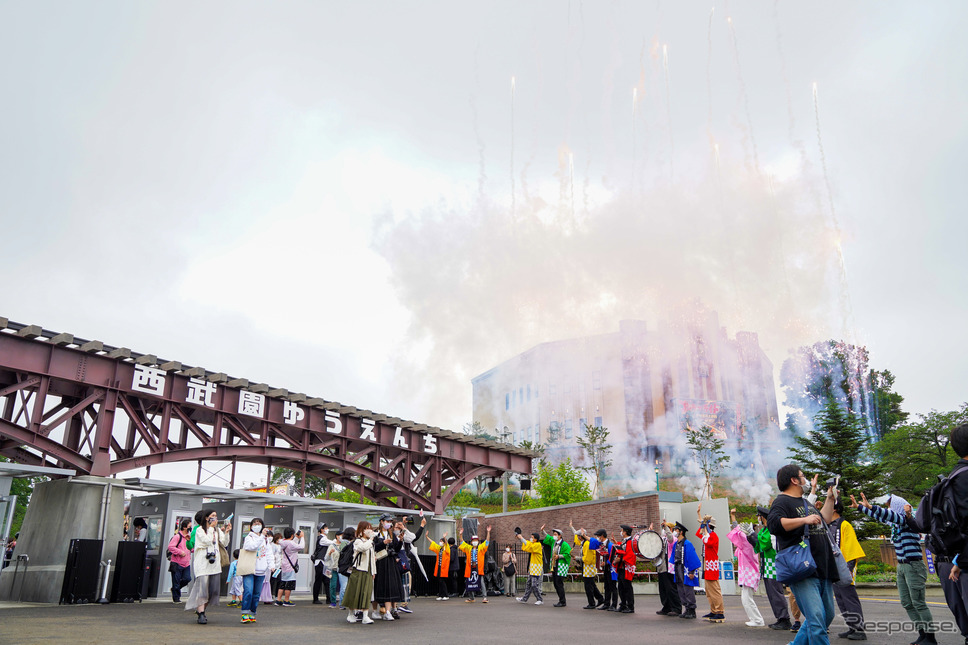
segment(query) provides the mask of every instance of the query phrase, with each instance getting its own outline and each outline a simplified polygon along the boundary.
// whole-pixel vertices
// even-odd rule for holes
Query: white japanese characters
[[[159,369],[136,364],[131,388],[135,391],[141,392],[158,396],[163,396],[165,387],[166,376],[165,372]]]
[[[260,418],[264,417],[265,403],[265,396],[261,394],[251,392],[244,390],[240,390],[238,413]]]
[[[285,424],[293,425],[300,421],[305,417],[305,413],[296,403],[289,401],[284,401],[284,409],[283,416]]]
[[[133,391],[161,397],[165,396],[167,373],[160,369],[143,365],[135,365],[131,387]],[[211,408],[215,408],[218,385],[200,378],[193,377],[188,380],[185,403]],[[267,398],[262,394],[239,389],[238,413],[257,418],[265,418],[267,407]],[[294,425],[306,419],[306,410],[292,401],[283,401],[283,423],[290,425]],[[327,433],[338,435],[343,434],[344,424],[338,412],[327,409],[324,413],[324,426]],[[361,418],[360,440],[378,442],[375,430],[376,423],[372,419]],[[423,451],[430,454],[437,454],[439,449],[436,436],[429,433],[423,433]],[[391,445],[404,449],[410,449],[404,430],[398,426],[395,430]],[[415,440],[420,435],[413,435]]]
[[[186,397],[186,402],[197,405],[213,408],[215,407],[213,397],[217,389],[217,385],[198,378],[191,378],[188,383],[188,393]]]

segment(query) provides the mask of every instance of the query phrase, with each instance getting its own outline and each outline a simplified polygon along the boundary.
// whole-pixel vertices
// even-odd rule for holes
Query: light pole
[[[507,493],[508,479],[507,470],[505,470],[502,475],[502,513],[508,513],[508,500]],[[508,443],[507,439],[510,433],[507,425],[503,426],[502,442]]]
[[[659,479],[661,463],[656,459],[655,465],[656,487],[656,491],[659,492]]]

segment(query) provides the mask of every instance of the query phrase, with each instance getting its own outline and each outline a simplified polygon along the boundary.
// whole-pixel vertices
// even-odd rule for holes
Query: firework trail
[[[485,196],[486,176],[485,153],[485,145],[481,137],[478,122],[478,113],[476,95],[472,92],[469,96],[470,107],[472,112],[473,130],[478,149],[479,159],[478,198],[483,205]],[[480,89],[478,58],[479,46],[475,50],[474,64],[475,88]]]
[[[568,160],[569,164],[569,178],[570,202],[572,221],[575,217],[575,207],[574,184],[574,154],[570,151]]]
[[[839,274],[841,285],[841,307],[845,334],[850,334],[853,338],[853,313],[845,262],[842,246],[842,234],[833,200],[821,130],[821,123],[819,107],[818,87],[815,81],[812,87],[816,129],[818,147],[821,161],[821,166],[834,235],[834,243],[836,248],[839,268]]]
[[[510,172],[511,194],[511,212],[512,220],[515,216],[516,207],[515,198],[515,167],[514,163],[515,149],[515,117],[514,113],[515,101],[515,87],[516,81],[515,76],[511,76],[510,97],[510,140],[511,144],[510,157]]]
[[[666,98],[667,119],[669,130],[670,156],[670,181],[674,182],[675,171],[674,170],[675,150],[671,111],[671,98],[669,73],[668,50],[667,44],[663,44],[662,51]]]
[[[773,20],[775,28],[777,54],[780,65],[782,78],[787,100],[787,108],[789,123],[789,138],[791,143],[801,153],[801,158],[805,158],[806,152],[802,142],[796,138],[795,131],[795,119],[793,109],[792,90],[790,85],[782,42],[782,35],[778,15],[778,4],[779,0],[775,0],[773,10]]]
[[[737,39],[735,29],[731,17],[727,17],[727,22],[730,30],[735,66],[746,118],[750,142],[752,146],[754,168],[758,174],[759,172],[758,151],[749,107],[748,95],[742,73]]]
[[[709,14],[707,38],[707,56],[706,73],[708,104],[707,129],[707,135],[711,138],[713,107],[711,75],[712,51],[712,29],[715,7],[712,7]]]

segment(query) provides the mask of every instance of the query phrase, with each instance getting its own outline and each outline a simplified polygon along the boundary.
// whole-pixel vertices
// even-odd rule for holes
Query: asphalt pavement
[[[309,597],[294,597],[295,607],[259,606],[257,624],[241,624],[239,611],[222,606],[208,610],[208,625],[197,625],[194,613],[184,611],[184,605],[160,600],[129,604],[57,606],[22,603],[0,603],[0,643],[24,645],[55,643],[118,645],[144,642],[156,645],[207,642],[261,642],[340,643],[393,639],[402,643],[588,643],[599,645],[604,642],[731,643],[782,645],[792,640],[793,633],[745,627],[746,616],[738,597],[725,597],[727,622],[719,624],[656,615],[658,596],[636,596],[636,613],[626,615],[580,608],[586,603],[583,595],[569,595],[566,608],[555,608],[553,593],[542,606],[526,605],[505,597],[492,597],[488,603],[466,603],[456,598],[443,602],[421,597],[410,603],[415,612],[393,622],[378,621],[371,625],[348,624],[345,612],[312,603]],[[865,619],[878,624],[867,642],[876,645],[911,643],[918,635],[901,632],[906,615],[896,599],[864,599]],[[945,605],[933,597],[930,604],[936,621],[952,621]],[[939,633],[939,643],[961,645],[966,641],[955,632]],[[848,643],[835,635],[846,628],[839,614],[830,629],[833,643]],[[757,604],[769,622],[773,622],[765,596],[757,596]],[[706,613],[704,597],[698,596],[699,614]]]

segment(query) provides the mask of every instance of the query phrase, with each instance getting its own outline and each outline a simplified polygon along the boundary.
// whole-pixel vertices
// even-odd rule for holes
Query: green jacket
[[[753,545],[754,551],[760,555],[760,574],[763,579],[776,579],[775,564],[775,560],[777,553],[773,545],[772,536],[767,528],[763,527],[758,533],[756,537],[756,543]]]
[[[552,562],[550,563],[552,567],[557,566],[557,575],[562,576],[567,575],[570,564],[571,554],[571,546],[567,541],[562,538],[560,545],[559,556],[557,563],[553,562],[554,558],[553,551],[555,543],[554,537],[549,534],[544,537],[542,542],[552,548]]]

